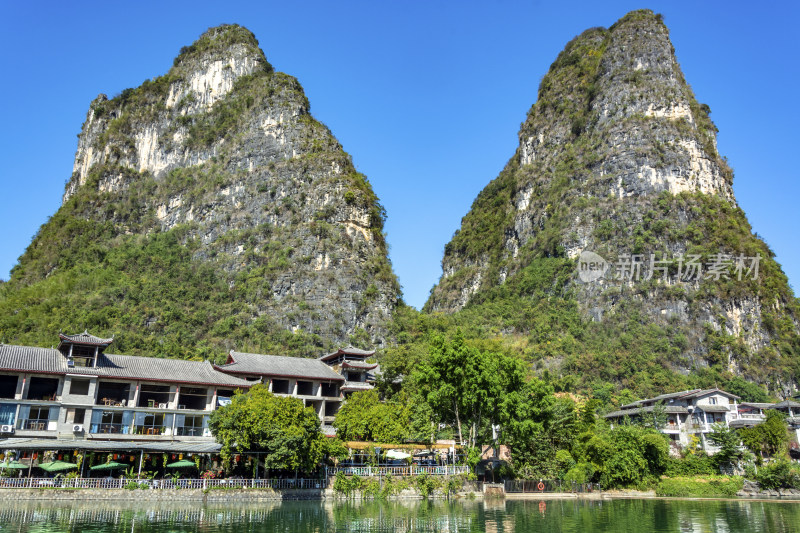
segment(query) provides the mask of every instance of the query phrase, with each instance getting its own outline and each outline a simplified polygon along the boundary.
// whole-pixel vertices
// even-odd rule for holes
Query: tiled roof
[[[7,345],[0,345],[0,370],[26,372],[38,372],[64,375],[68,373],[114,378],[227,386],[238,387],[250,387],[251,383],[215,370],[209,362],[204,362],[148,357],[108,354],[101,354],[98,358],[96,367],[69,367],[66,359],[57,349]]]
[[[729,397],[738,399],[739,397],[733,394],[715,388],[713,389],[694,389],[660,395],[653,398],[639,400],[620,407],[624,409],[635,407],[647,403],[671,400],[676,399],[686,400],[700,397],[712,393],[716,392]]]
[[[345,367],[358,369],[369,370],[375,369],[378,365],[377,363],[368,363],[361,361],[345,361],[341,366]]]
[[[347,381],[341,386],[341,390],[347,392],[367,390],[371,390],[375,387],[371,384],[366,382]]]
[[[342,355],[353,355],[363,357],[368,357],[374,355],[375,351],[371,351],[363,350],[356,348],[350,345],[344,348],[341,348],[335,352],[324,355],[318,358],[323,361]]]
[[[655,407],[653,406],[646,406],[648,407],[632,408],[615,411],[605,415],[605,418],[620,418],[620,417],[637,415],[643,413],[650,413],[654,411]],[[689,412],[685,407],[665,405],[663,411],[667,414],[686,414]]]
[[[73,335],[66,335],[59,332],[59,337],[62,341],[66,341],[74,343],[87,344],[103,346],[108,346],[114,341],[113,337],[108,339],[100,338],[90,334],[86,330],[82,333]]]
[[[246,353],[231,351],[229,355],[229,364],[216,366],[220,371],[247,374],[254,374],[272,376],[283,376],[335,381],[344,381],[343,377],[332,370],[329,366],[317,359]]]
[[[790,400],[785,400],[775,404],[768,408],[775,409],[799,408],[800,408],[800,403]]]
[[[729,406],[723,405],[708,405],[704,404],[702,405],[696,405],[697,409],[703,410],[704,412],[711,413],[728,412],[731,410]]]
[[[734,428],[748,427],[752,427],[762,423],[764,421],[760,419],[736,419],[738,420],[733,420],[729,422],[729,427]]]
[[[745,402],[741,402],[740,404],[739,402],[739,407],[752,407],[758,409],[764,409],[769,408],[774,406],[776,404],[770,403]]]

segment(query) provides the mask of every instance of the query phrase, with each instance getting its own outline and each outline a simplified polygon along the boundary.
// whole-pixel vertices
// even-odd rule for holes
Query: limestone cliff
[[[426,305],[426,310],[450,313],[513,295],[547,301],[576,302],[584,326],[553,328],[553,344],[569,335],[575,342],[547,354],[565,369],[623,381],[646,366],[633,365],[604,374],[598,368],[616,365],[601,359],[628,357],[630,346],[594,354],[576,332],[592,330],[591,322],[602,324],[616,343],[632,326],[653,327],[663,344],[653,343],[649,364],[683,372],[707,365],[781,387],[781,382],[796,380],[799,350],[797,302],[770,250],[752,231],[732,192],[732,170],[717,150],[716,129],[709,116],[711,108],[697,102],[678,65],[667,29],[660,17],[646,10],[630,13],[608,29],[591,28],[569,43],[542,80],[537,100],[520,128],[518,149],[499,176],[481,192],[444,253],[443,274]],[[579,274],[582,255],[597,258],[602,268],[598,279],[584,280]],[[507,331],[530,332],[529,325],[519,315]],[[699,276],[685,276],[687,261],[694,259],[703,273]],[[725,266],[723,273],[715,275],[714,264]],[[757,273],[752,259],[761,255]],[[554,275],[542,282],[543,270]]]
[[[364,344],[383,344],[386,324],[399,298],[399,286],[389,264],[383,230],[385,214],[365,177],[356,171],[351,160],[328,129],[312,117],[308,101],[295,77],[274,71],[251,32],[234,24],[210,29],[193,44],[182,49],[169,72],[110,99],[101,94],[91,104],[81,131],[72,175],[67,184],[61,209],[41,230],[24,255],[0,297],[0,306],[14,317],[0,324],[5,338],[31,342],[52,337],[55,329],[87,328],[118,335],[128,352],[147,351],[167,338],[179,355],[189,355],[197,345],[209,350],[229,343],[253,349],[312,353],[355,338]],[[25,333],[20,314],[40,313],[48,318]],[[41,291],[58,292],[43,311],[31,299]],[[120,280],[114,268],[127,274]]]

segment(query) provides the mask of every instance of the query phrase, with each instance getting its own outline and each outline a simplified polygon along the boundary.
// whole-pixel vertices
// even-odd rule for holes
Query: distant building
[[[689,444],[691,435],[699,437],[702,448],[710,452],[716,451],[715,447],[707,441],[707,434],[713,430],[712,425],[718,422],[727,425],[738,418],[738,396],[716,389],[696,389],[660,395],[654,398],[641,400],[622,406],[620,410],[605,415],[606,419],[613,423],[620,423],[627,418],[631,420],[644,420],[653,415],[657,405],[663,405],[666,421],[660,431],[668,436],[676,445],[685,446]]]

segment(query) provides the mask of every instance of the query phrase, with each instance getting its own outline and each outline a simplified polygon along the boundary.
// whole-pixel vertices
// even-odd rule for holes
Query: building
[[[331,424],[347,394],[353,391],[372,389],[376,365],[365,361],[375,353],[348,347],[315,359],[255,354],[231,351],[225,364],[112,354],[107,352],[115,339],[97,337],[86,332],[75,335],[60,334],[57,348],[43,348],[0,344],[0,443],[50,442],[53,446],[67,443],[75,449],[106,449],[115,442],[121,445],[168,443],[170,451],[191,447],[200,450],[216,444],[208,426],[210,415],[217,407],[227,404],[236,391],[245,391],[256,383],[264,383],[273,394],[300,398],[305,406],[314,408],[327,435],[336,434]]]
[[[654,416],[662,407],[667,421],[659,431],[669,436],[676,446],[689,446],[692,436],[697,437],[703,449],[712,452],[717,449],[705,438],[713,429],[712,425],[718,423],[729,425],[733,421],[738,419],[739,411],[737,401],[739,397],[716,388],[714,389],[696,389],[666,394],[621,406],[620,410],[604,415],[612,423],[621,423],[624,419],[643,420]]]
[[[322,429],[327,434],[333,434],[332,422],[343,401],[342,390],[347,379],[319,359],[306,359],[302,358],[238,352],[231,350],[225,365],[214,366],[216,370],[239,377],[249,382],[259,381],[268,386],[269,390],[276,395],[296,397],[302,400],[306,407],[313,407],[322,422]]]
[[[345,378],[341,388],[345,398],[354,392],[373,389],[378,366],[378,364],[367,362],[368,359],[373,357],[376,352],[362,350],[349,346],[331,353],[321,356],[318,360],[329,366],[335,372]]]
[[[99,338],[86,332],[76,335],[59,335],[60,342],[57,348],[41,348],[0,344],[0,437],[15,437],[76,439],[214,442],[208,427],[209,414],[233,395],[236,390],[247,390],[253,383],[217,370],[208,362],[201,362],[111,354],[106,351],[114,340]]]

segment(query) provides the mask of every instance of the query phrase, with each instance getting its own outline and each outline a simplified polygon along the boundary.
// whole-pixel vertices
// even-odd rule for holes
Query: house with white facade
[[[712,424],[722,423],[727,426],[739,417],[738,396],[716,388],[714,389],[695,389],[661,395],[653,398],[645,399],[621,406],[620,410],[604,415],[612,423],[622,423],[626,418],[633,422],[653,418],[661,411],[666,417],[666,423],[658,429],[670,438],[679,447],[689,446],[692,436],[696,436],[704,450],[711,452],[715,451],[715,447],[707,440],[707,436],[713,429]]]

